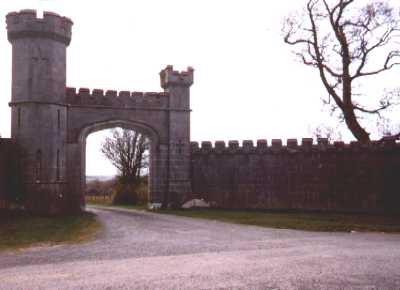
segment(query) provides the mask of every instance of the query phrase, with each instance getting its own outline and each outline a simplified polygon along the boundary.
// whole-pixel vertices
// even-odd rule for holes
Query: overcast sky
[[[0,0],[0,14],[3,20],[8,12],[26,8],[52,11],[71,18],[74,22],[72,40],[67,53],[67,86],[136,91],[161,91],[158,72],[169,64],[180,71],[191,65],[195,69],[194,82],[191,91],[192,120],[191,125],[191,141],[230,140],[286,138],[300,138],[309,136],[309,127],[324,122],[336,125],[323,109],[321,100],[326,94],[322,88],[316,71],[304,67],[296,61],[288,46],[283,43],[281,32],[283,18],[289,13],[304,5],[305,1],[297,0],[268,1],[264,0],[145,0],[81,1],[59,0]],[[10,135],[10,111],[9,107],[11,84],[11,46],[7,41],[5,23],[0,31],[0,133],[4,138]],[[100,157],[98,146],[102,133],[88,137],[87,175],[109,174],[115,171]],[[400,71],[391,72],[393,82],[399,82]]]

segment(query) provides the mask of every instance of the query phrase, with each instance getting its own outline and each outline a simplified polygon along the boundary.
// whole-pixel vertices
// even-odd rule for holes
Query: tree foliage
[[[400,34],[400,18],[399,11],[382,1],[364,2],[364,6],[357,6],[362,1],[348,0],[309,0],[303,14],[289,16],[286,20],[283,29],[285,42],[295,47],[295,53],[303,64],[317,69],[323,85],[328,93],[325,103],[331,105],[333,111],[339,109],[340,115],[355,138],[360,141],[365,142],[370,140],[370,133],[360,123],[360,119],[364,114],[380,116],[381,112],[396,104],[396,98],[399,94],[395,92],[384,94],[371,106],[370,100],[365,99],[365,95],[358,93],[362,80],[366,81],[368,77],[375,76],[391,69],[400,64],[399,38]]]
[[[149,166],[149,142],[145,136],[137,132],[130,130],[118,128],[112,130],[112,137],[106,137],[101,146],[101,151],[106,158],[116,167],[119,173],[120,181],[123,183],[135,184],[139,179],[141,172]]]

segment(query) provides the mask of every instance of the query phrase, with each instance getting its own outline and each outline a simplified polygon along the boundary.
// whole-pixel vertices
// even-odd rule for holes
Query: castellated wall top
[[[181,71],[181,72],[174,70],[172,65],[169,65],[160,72],[161,86],[166,90],[163,92],[138,92],[107,90],[97,89],[81,88],[77,89],[73,87],[66,87],[66,100],[69,105],[78,106],[97,106],[104,107],[127,108],[133,108],[137,107],[142,108],[167,109],[177,109],[175,108],[170,108],[169,98],[171,93],[168,89],[171,86],[189,87],[193,82],[193,75],[194,69],[188,66],[187,71]]]
[[[71,40],[71,28],[73,23],[70,19],[51,12],[43,12],[43,18],[38,18],[36,10],[25,9],[18,12],[12,12],[6,15],[6,19],[9,41],[20,38],[27,37],[41,37],[54,39],[62,42],[68,45]]]
[[[357,141],[353,141],[348,144],[340,141],[340,142],[329,143],[326,138],[319,138],[317,144],[313,144],[313,138],[303,138],[301,144],[299,145],[296,139],[288,139],[285,147],[282,143],[282,139],[272,139],[270,147],[266,139],[257,140],[256,146],[255,147],[252,140],[244,140],[241,147],[238,140],[230,140],[227,147],[224,141],[215,141],[214,147],[211,141],[205,141],[201,142],[199,147],[199,142],[191,142],[191,151],[195,154],[205,154],[240,153],[286,153],[309,152],[349,152],[372,151],[377,151],[382,150],[387,151],[396,150],[400,150],[400,144],[392,140],[388,141],[375,141],[365,144]]]
[[[194,70],[192,67],[188,67],[186,71],[181,71],[181,72],[174,70],[172,65],[168,65],[165,69],[160,72],[161,87],[166,90],[170,85],[177,86],[181,86],[188,87],[192,85],[193,83],[193,74]]]
[[[109,90],[105,91],[101,89],[94,89],[91,91],[87,88],[80,88],[77,92],[77,88],[70,87],[66,89],[67,104],[78,106],[94,106],[107,107],[124,108],[139,107],[160,108],[160,109],[168,107],[168,100],[169,94],[166,92],[138,92],[122,91],[118,92],[114,90]]]

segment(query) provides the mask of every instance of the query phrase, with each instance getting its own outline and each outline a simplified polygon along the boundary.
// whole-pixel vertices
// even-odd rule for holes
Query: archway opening
[[[84,193],[86,203],[131,205],[146,206],[150,200],[150,179],[152,168],[152,155],[151,150],[153,143],[151,137],[142,130],[129,126],[114,126],[106,129],[98,128],[94,128],[87,134],[84,144],[84,157],[85,179]]]

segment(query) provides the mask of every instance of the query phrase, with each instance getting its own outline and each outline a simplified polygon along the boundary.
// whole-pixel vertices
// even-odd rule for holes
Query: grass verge
[[[312,231],[366,231],[400,233],[400,216],[373,215],[361,214],[346,214],[314,212],[274,212],[256,211],[234,210],[212,209],[192,209],[186,210],[180,209],[178,210],[160,210],[159,213],[176,215],[181,216],[206,219],[238,224],[253,225],[273,228],[292,229]]]
[[[77,243],[92,240],[102,227],[101,223],[97,220],[95,214],[87,212],[74,216],[52,217],[39,217],[30,215],[22,211],[6,211],[2,210],[0,213],[0,251],[11,250],[15,250],[31,246],[42,244]]]
[[[91,205],[95,206],[112,207],[124,208],[128,209],[147,210],[148,208],[147,204],[128,205],[115,205],[110,202],[106,202],[90,201],[86,201],[86,203],[89,207]]]

